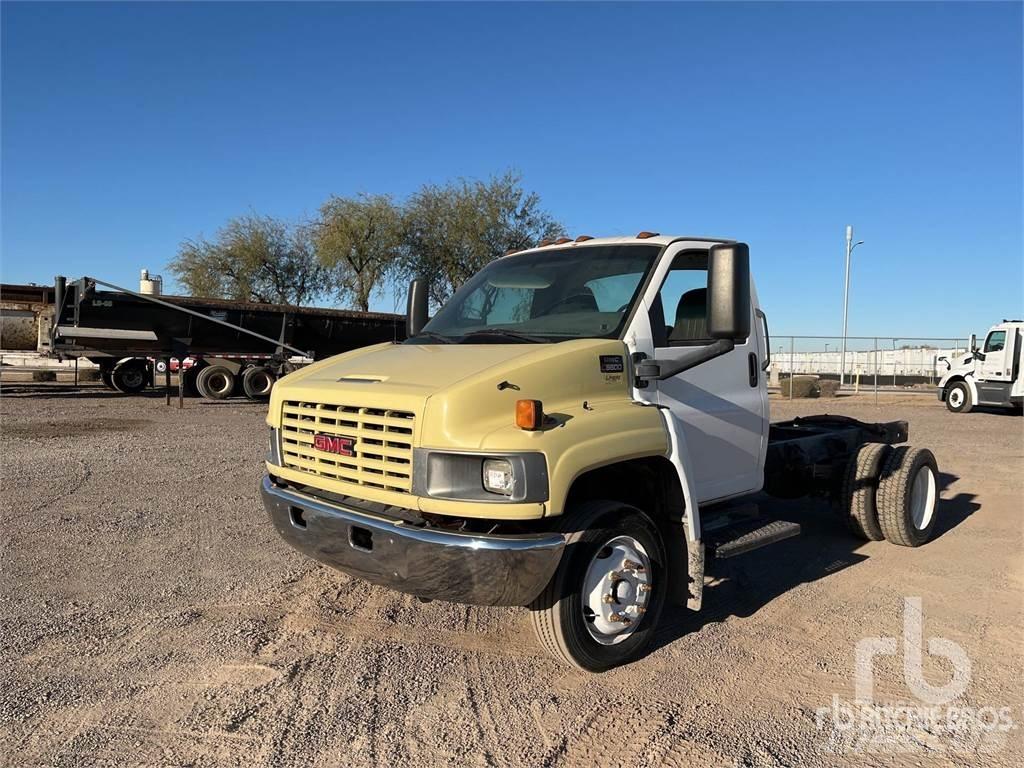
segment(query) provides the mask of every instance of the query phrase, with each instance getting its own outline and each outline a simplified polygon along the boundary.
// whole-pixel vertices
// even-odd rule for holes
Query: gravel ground
[[[773,402],[774,419],[828,410],[868,420],[909,419],[912,443],[933,448],[944,476],[938,539],[917,550],[851,539],[818,502],[768,503],[776,515],[803,524],[803,536],[709,567],[704,611],[696,616],[677,610],[667,615],[654,651],[634,665],[597,676],[571,671],[543,655],[533,638],[526,611],[428,603],[367,585],[305,559],[282,543],[265,518],[256,490],[264,447],[263,407],[247,403],[187,401],[184,412],[164,405],[162,398],[127,398],[97,390],[76,393],[63,386],[12,385],[0,397],[3,545],[0,575],[0,763],[11,765],[379,766],[438,765],[822,766],[839,764],[892,765],[1018,766],[1024,762],[1022,694],[1024,418],[997,413],[949,414],[933,397],[857,396],[831,401]],[[1017,729],[963,732],[958,738],[935,728],[839,730],[829,713],[854,700],[854,645],[865,636],[902,637],[904,596],[922,598],[925,638],[942,637],[962,647],[971,661],[969,684],[954,704],[963,708],[1006,707]],[[899,656],[883,656],[875,662],[875,701],[914,703]],[[925,652],[924,677],[936,687],[950,680],[951,664]]]

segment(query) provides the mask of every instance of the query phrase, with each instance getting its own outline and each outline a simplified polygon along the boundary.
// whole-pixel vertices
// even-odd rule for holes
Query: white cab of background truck
[[[976,405],[1020,409],[1024,400],[1024,378],[1022,374],[1022,349],[1024,345],[1024,320],[1005,320],[989,329],[983,345],[979,348],[973,335],[967,354],[954,360],[943,359],[948,369],[939,382],[938,395],[951,412],[967,413]]]

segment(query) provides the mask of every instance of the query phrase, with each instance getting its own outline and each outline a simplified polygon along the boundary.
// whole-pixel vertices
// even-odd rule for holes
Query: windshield
[[[660,246],[631,244],[554,249],[504,257],[493,261],[461,287],[417,336],[411,337],[410,343],[544,343],[579,338],[614,338],[618,336],[646,273],[660,250]]]

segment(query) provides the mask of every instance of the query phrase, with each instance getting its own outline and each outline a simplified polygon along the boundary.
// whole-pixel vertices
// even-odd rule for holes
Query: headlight
[[[482,473],[483,485],[486,490],[492,493],[508,496],[512,494],[514,479],[513,467],[508,460],[490,458],[484,460]]]
[[[548,499],[547,463],[544,455],[539,452],[518,453],[499,456],[468,452],[451,452],[416,448],[413,459],[413,495],[445,499],[499,503],[541,502]]]

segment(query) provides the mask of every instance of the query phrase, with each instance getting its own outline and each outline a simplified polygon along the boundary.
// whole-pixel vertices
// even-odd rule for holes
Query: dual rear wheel
[[[885,540],[901,546],[917,547],[930,539],[936,522],[935,510],[938,500],[938,469],[934,455],[927,449],[872,443],[867,443],[860,447],[856,455],[849,463],[838,497],[839,511],[853,533],[866,540]]]

